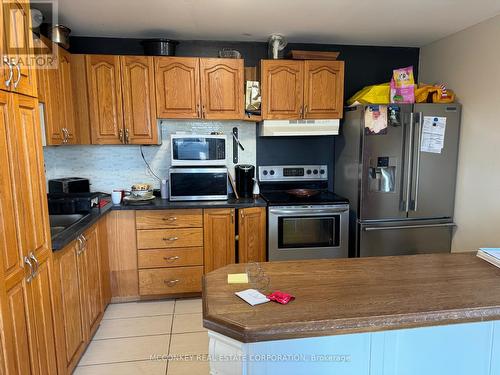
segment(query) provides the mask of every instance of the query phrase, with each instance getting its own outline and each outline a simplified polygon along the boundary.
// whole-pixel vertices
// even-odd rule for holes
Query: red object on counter
[[[276,291],[266,296],[269,300],[275,301],[281,304],[286,304],[295,299],[295,297],[290,294],[279,291]]]
[[[110,203],[110,200],[103,198],[101,198],[100,202],[99,200],[98,208],[103,208],[105,206],[109,203]]]

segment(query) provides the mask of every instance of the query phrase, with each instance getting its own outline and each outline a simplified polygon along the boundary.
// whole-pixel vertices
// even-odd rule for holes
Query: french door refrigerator
[[[454,225],[453,218],[461,110],[458,104],[394,104],[381,106],[359,106],[346,108],[341,136],[336,138],[335,147],[336,160],[335,165],[334,190],[337,194],[347,197],[350,202],[350,256],[376,256],[444,252],[449,252],[451,248],[451,238]],[[372,118],[376,118],[379,126],[373,129]]]

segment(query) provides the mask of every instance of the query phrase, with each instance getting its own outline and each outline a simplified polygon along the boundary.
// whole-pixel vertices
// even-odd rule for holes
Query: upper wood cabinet
[[[344,61],[323,61],[270,60],[261,60],[262,112],[263,119],[329,119],[342,117],[343,101],[344,69]]]
[[[235,263],[235,208],[224,208],[222,209],[204,209],[204,272],[207,273],[229,264]]]
[[[9,82],[7,86],[4,81],[2,86],[8,90],[30,96],[37,96],[36,75],[32,65],[33,59],[32,49],[34,45],[31,24],[30,3],[26,0],[11,0],[2,2],[3,8],[3,29],[4,53],[7,57],[12,67],[12,75],[10,81],[9,78],[11,69],[7,68],[7,78]]]
[[[344,61],[305,61],[304,99],[304,118],[313,119],[338,118],[342,118],[343,108],[344,69]]]
[[[155,85],[153,58],[144,56],[120,56],[122,80],[123,104],[124,123],[126,143],[137,144],[154,144],[158,143],[158,129],[156,116]]]
[[[76,144],[78,141],[75,127],[71,75],[71,55],[66,51],[56,45],[53,47],[57,49],[57,61],[54,67],[42,69],[37,69],[38,91],[38,98],[44,105],[44,121],[47,145],[53,145]]]
[[[158,118],[201,118],[199,75],[199,58],[167,57],[155,57],[156,96],[157,106],[157,114]]]
[[[266,262],[266,207],[253,207],[251,208],[245,208],[237,210],[239,214],[238,231],[239,235],[238,248],[238,260],[240,263],[255,262]]]
[[[123,122],[121,80],[121,72],[119,56],[103,55],[87,55],[86,60],[89,106],[89,111],[93,144],[118,144],[123,143],[124,137]]]
[[[244,113],[244,100],[243,96],[244,78],[244,69],[243,60],[236,59],[200,58],[200,65],[201,85],[202,117],[206,119],[238,119],[243,117]]]
[[[261,60],[261,67],[262,103],[262,113],[263,119],[297,119],[301,118],[303,108],[302,104],[304,72],[304,66],[302,61],[284,60]]]
[[[88,95],[89,119],[91,132],[92,144],[158,144],[158,128],[155,116],[154,74],[152,58],[147,57],[99,55],[86,55],[86,70],[88,86]]]
[[[242,119],[244,114],[244,100],[243,96],[244,84],[244,67],[242,59],[194,58],[168,57],[155,57],[155,67],[157,102],[157,114],[159,118],[193,118],[216,119]]]

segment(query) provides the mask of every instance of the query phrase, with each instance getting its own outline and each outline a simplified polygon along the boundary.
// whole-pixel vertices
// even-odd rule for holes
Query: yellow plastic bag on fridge
[[[451,103],[455,101],[455,93],[451,90],[446,88],[445,85],[439,85],[419,84],[415,91],[415,103]]]
[[[390,98],[390,83],[384,83],[382,84],[367,86],[362,89],[353,95],[347,102],[349,106],[353,105],[362,104],[389,104]]]

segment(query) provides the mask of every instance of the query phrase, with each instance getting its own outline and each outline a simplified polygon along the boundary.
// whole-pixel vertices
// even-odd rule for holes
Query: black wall
[[[340,51],[339,59],[345,61],[345,88],[344,95],[346,100],[364,86],[389,81],[393,69],[413,65],[416,80],[418,76],[419,48],[415,48],[314,44],[303,44],[289,43],[285,50],[284,55],[291,49],[323,51]],[[333,188],[334,142],[334,137],[323,136],[323,137],[261,137],[257,138],[257,165],[292,164],[328,164],[330,173],[330,187]],[[176,56],[217,57],[219,49],[226,48],[234,48],[241,52],[247,66],[258,66],[259,60],[267,57],[267,43],[259,42],[192,41],[181,41],[177,47]],[[104,38],[84,37],[71,37],[71,53],[107,54],[143,54],[143,50],[139,39]]]

